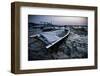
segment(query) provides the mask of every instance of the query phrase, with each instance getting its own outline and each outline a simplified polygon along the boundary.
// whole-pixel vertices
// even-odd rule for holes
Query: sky
[[[28,15],[28,22],[36,23],[47,22],[57,25],[87,25],[88,21],[88,18],[86,17],[79,17],[75,16],[77,17],[73,16],[60,16],[46,15]]]

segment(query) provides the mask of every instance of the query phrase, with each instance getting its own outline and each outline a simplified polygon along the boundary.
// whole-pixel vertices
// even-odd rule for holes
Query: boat
[[[70,34],[70,30],[66,29],[59,29],[61,30],[56,30],[43,32],[39,33],[40,34],[31,35],[30,38],[33,38],[34,40],[34,38],[39,40],[40,41],[44,43],[46,49],[50,49],[48,48],[52,47],[61,41],[65,38]],[[34,44],[34,43],[33,42],[33,44]]]

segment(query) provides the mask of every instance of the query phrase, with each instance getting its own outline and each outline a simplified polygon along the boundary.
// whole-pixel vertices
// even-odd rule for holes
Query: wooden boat
[[[49,49],[51,47],[55,45],[68,36],[70,32],[71,31],[67,29],[63,29],[61,30],[57,30],[53,31],[43,32],[39,34],[29,36],[32,38],[36,38],[41,41],[45,44],[45,48]]]

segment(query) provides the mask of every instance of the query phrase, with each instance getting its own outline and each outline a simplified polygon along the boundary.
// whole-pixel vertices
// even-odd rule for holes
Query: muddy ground
[[[81,27],[78,28],[77,26],[77,28],[71,27],[70,30],[71,31],[68,37],[69,38],[67,38],[62,42],[61,42],[59,46],[54,46],[54,48],[52,49],[46,49],[44,44],[42,42],[37,39],[29,39],[28,50],[28,60],[41,60],[56,59],[75,59],[84,58],[88,58],[88,29],[86,26],[85,28],[83,27],[79,28]]]

